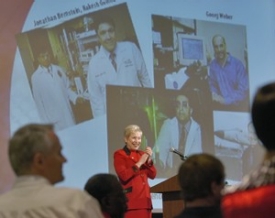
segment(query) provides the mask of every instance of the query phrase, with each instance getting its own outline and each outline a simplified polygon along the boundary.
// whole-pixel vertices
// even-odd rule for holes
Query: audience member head
[[[20,128],[16,131],[12,137],[9,142],[9,157],[11,165],[14,171],[17,176],[28,175],[37,175],[42,176],[49,180],[50,183],[54,184],[63,180],[64,179],[62,169],[63,163],[66,162],[66,158],[61,154],[62,147],[57,136],[53,130],[53,125],[32,124],[28,124]]]
[[[112,18],[111,18],[107,16],[100,16],[95,19],[95,29],[97,33],[100,44],[107,50],[110,52],[111,52],[115,49],[117,41],[116,37],[115,28],[115,24]]]
[[[201,154],[194,154],[187,158],[181,165],[178,172],[178,177],[180,188],[181,186],[183,200],[185,201],[186,206],[190,205],[203,206],[211,206],[219,204],[221,197],[221,191],[224,186],[224,180],[225,176],[224,167],[220,160],[209,154],[203,153]]]
[[[91,177],[86,183],[84,189],[92,196],[97,199],[100,205],[102,212],[105,213],[109,214],[111,218],[123,218],[125,213],[127,209],[127,199],[120,183],[115,175],[102,173],[103,174],[97,174]]]
[[[252,105],[252,120],[256,134],[263,144],[264,147],[269,151],[275,151],[275,137],[274,139],[275,133],[275,83],[271,83],[265,85],[258,89],[255,95]]]

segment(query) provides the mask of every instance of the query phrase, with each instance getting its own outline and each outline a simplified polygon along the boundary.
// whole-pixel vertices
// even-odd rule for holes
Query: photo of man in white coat
[[[71,126],[75,125],[75,118],[71,106],[71,102],[74,104],[83,102],[85,100],[72,90],[69,79],[66,74],[65,70],[61,67],[52,63],[51,57],[47,49],[48,48],[41,48],[38,55],[37,60],[39,65],[36,70],[31,77],[31,81],[32,91],[34,99],[40,118],[43,123],[50,123],[54,125],[55,130],[61,130]]]
[[[96,117],[106,114],[106,85],[130,86],[137,87],[152,87],[152,85],[141,52],[135,43],[128,41],[118,42],[116,36],[114,20],[107,16],[99,16],[95,23],[95,28],[100,45],[99,51],[92,57],[89,63],[88,74],[88,78],[87,80],[90,99],[93,116]]]
[[[166,119],[163,123],[160,130],[158,137],[156,141],[154,150],[158,150],[159,154],[159,161],[163,169],[168,173],[169,169],[172,173],[176,173],[179,166],[182,160],[175,154],[171,152],[171,147],[177,150],[184,156],[188,156],[195,153],[202,153],[202,147],[201,130],[200,126],[192,117],[193,109],[190,107],[188,98],[182,94],[178,94],[175,99],[175,108],[176,116]]]

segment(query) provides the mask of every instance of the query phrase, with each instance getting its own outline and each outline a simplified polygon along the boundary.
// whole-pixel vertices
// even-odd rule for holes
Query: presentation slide
[[[143,131],[141,151],[148,146],[152,147],[154,163],[157,169],[157,177],[149,182],[151,187],[177,174],[177,170],[183,159],[195,153],[207,152],[220,158],[226,167],[226,179],[229,185],[237,184],[241,178],[260,163],[263,153],[260,142],[255,135],[250,115],[250,106],[256,89],[267,82],[275,81],[275,2],[271,0],[260,1],[256,0],[228,1],[213,0],[209,1],[197,0],[87,0],[72,1],[52,0],[36,0],[29,4],[20,30],[13,35],[16,47],[12,62],[11,72],[6,72],[6,77],[10,78],[9,96],[3,100],[10,109],[5,115],[8,120],[9,135],[13,134],[18,128],[27,123],[53,123],[63,146],[64,154],[68,160],[64,167],[65,180],[57,185],[82,188],[91,175],[102,172],[109,172],[115,174],[113,163],[113,155],[116,150],[125,147],[123,129],[130,124],[138,124]],[[152,193],[154,210],[162,210],[162,194]],[[6,164],[0,166],[2,172],[12,171]],[[105,22],[105,26],[98,28],[98,22]],[[116,53],[109,54],[108,50],[113,48]],[[5,145],[0,147],[3,154],[6,150]],[[10,182],[10,178],[1,181]]]

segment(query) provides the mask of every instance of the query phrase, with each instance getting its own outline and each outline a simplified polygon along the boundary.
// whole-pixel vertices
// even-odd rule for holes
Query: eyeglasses
[[[187,101],[176,101],[176,108],[190,107],[189,106],[189,105]]]
[[[47,51],[46,53],[42,53],[37,57],[45,59],[50,57],[49,53]]]

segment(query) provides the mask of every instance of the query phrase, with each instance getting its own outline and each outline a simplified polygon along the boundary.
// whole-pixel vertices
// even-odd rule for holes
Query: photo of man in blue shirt
[[[221,35],[215,35],[212,39],[212,43],[214,51],[215,57],[210,63],[209,70],[209,82],[210,88],[212,95],[212,99],[215,105],[219,105],[230,106],[227,108],[238,108],[246,106],[243,102],[248,102],[248,91],[249,87],[248,82],[248,74],[244,65],[241,61],[233,56],[227,51],[227,47],[225,38]],[[247,109],[248,111],[248,103],[247,105]]]

